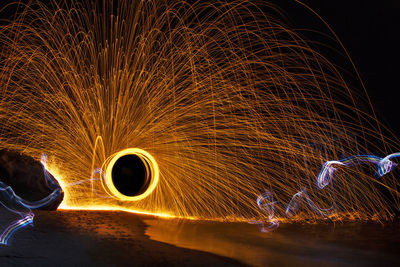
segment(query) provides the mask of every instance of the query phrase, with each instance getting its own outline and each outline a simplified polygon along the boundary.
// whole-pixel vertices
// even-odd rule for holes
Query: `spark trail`
[[[356,155],[340,160],[334,161],[336,160],[325,162],[317,178],[317,185],[319,189],[323,189],[330,184],[331,184],[334,178],[334,174],[337,170],[334,166],[336,165],[350,167],[361,164],[374,164],[376,167],[376,176],[379,177],[389,173],[398,165],[389,159],[400,157],[400,153],[393,153],[383,158],[372,155]],[[276,202],[271,192],[267,191],[259,195],[256,202],[258,206],[267,216],[266,224],[259,221],[249,221],[250,224],[259,224],[260,231],[265,232],[269,232],[275,230],[279,225],[279,219],[276,218],[275,213],[275,206]],[[318,215],[327,217],[333,215],[336,211],[334,205],[326,209],[321,208],[311,200],[305,188],[302,188],[298,193],[294,194],[289,203],[284,210],[287,217],[292,217],[298,210],[302,202],[305,201]]]

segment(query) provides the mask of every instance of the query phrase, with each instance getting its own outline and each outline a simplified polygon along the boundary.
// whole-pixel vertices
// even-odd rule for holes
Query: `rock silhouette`
[[[44,169],[42,164],[38,161],[29,156],[13,151],[5,149],[0,149],[0,180],[12,188],[16,195],[30,202],[38,201],[50,195],[55,189],[60,189],[61,193],[50,203],[37,209],[46,210],[56,210],[62,201],[64,195],[60,185],[51,173]]]

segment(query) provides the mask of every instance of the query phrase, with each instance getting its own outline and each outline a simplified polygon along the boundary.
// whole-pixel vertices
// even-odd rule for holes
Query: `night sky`
[[[339,37],[350,54],[365,84],[368,93],[379,118],[394,131],[396,136],[400,138],[400,88],[399,84],[400,72],[400,35],[400,1],[394,0],[371,1],[367,0],[338,0],[332,1],[310,0],[303,1],[313,8],[330,25]],[[306,26],[327,32],[321,24],[306,11],[301,12],[301,8],[294,7],[291,0],[280,0],[278,4],[286,11],[292,21],[298,26]],[[353,87],[361,89],[360,84],[352,83]],[[340,66],[346,62],[339,62]]]

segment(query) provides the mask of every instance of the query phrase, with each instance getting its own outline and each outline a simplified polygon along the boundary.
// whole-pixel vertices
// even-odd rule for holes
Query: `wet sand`
[[[149,239],[145,234],[146,225],[142,221],[153,217],[123,212],[109,211],[35,211],[34,228],[29,227],[21,230],[14,235],[8,246],[0,246],[0,266],[127,266],[237,266],[244,265],[239,262],[231,259],[209,253],[182,248]]]
[[[302,266],[307,265],[322,266],[355,266],[400,266],[400,224],[383,225],[368,223],[352,223],[338,224],[328,223],[311,225],[295,224],[284,224],[273,233],[260,233],[256,225],[244,223],[228,223],[167,219],[116,211],[76,211],[62,210],[53,212],[43,211],[35,212],[35,227],[22,229],[14,235],[9,246],[0,246],[0,266],[179,266],[241,266],[245,265],[256,266]]]
[[[256,266],[400,266],[400,224],[394,223],[383,225],[375,223],[335,223],[330,222],[317,224],[282,224],[275,232],[263,233],[259,231],[257,226],[245,223],[230,223],[166,220],[159,219],[157,220],[144,220],[148,226],[146,233],[153,239],[187,248],[205,251],[232,258],[249,265]]]

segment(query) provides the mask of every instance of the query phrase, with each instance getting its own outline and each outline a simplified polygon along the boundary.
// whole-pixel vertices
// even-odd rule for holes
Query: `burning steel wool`
[[[18,10],[11,20],[1,22],[0,30],[0,148],[12,149],[36,158],[43,154],[48,155],[47,169],[56,176],[65,193],[63,209],[116,209],[176,217],[238,221],[256,220],[269,216],[269,221],[278,224],[278,217],[284,215],[284,209],[274,209],[273,202],[291,203],[300,197],[311,203],[296,216],[300,218],[317,218],[316,207],[341,207],[335,213],[351,214],[355,217],[389,219],[399,205],[398,180],[390,173],[392,161],[371,156],[358,156],[334,162],[328,160],[363,154],[386,155],[398,150],[394,142],[380,133],[384,126],[376,120],[373,110],[368,105],[368,96],[349,87],[338,68],[318,51],[313,45],[287,24],[279,9],[262,1],[194,1],[92,1],[72,3],[68,1],[46,3],[34,0],[25,5],[18,2],[6,5],[3,10],[14,8]],[[378,166],[380,177],[373,177],[360,165],[336,172],[334,167],[367,160]],[[395,205],[388,205],[387,194],[395,199]],[[387,193],[375,189],[377,184],[384,185]],[[259,197],[257,207],[255,200],[264,189],[269,191]],[[316,190],[314,177],[318,177],[318,185],[322,190]],[[302,187],[310,190],[297,192]]]

